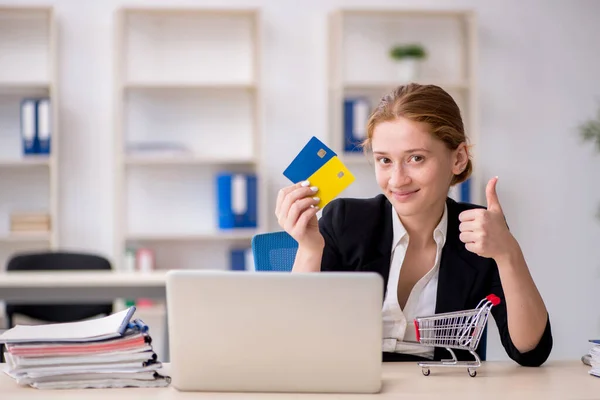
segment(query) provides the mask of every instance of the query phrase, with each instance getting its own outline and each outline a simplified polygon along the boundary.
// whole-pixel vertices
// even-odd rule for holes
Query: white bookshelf
[[[328,128],[331,145],[357,177],[357,182],[347,189],[344,196],[361,197],[371,197],[381,192],[375,182],[373,164],[363,153],[344,152],[343,103],[345,98],[359,96],[367,99],[371,110],[376,107],[381,98],[396,87],[407,82],[401,82],[396,76],[395,63],[389,58],[389,51],[393,45],[418,43],[424,46],[428,54],[421,66],[421,73],[416,82],[438,85],[446,90],[455,100],[461,109],[467,135],[470,142],[474,165],[471,189],[471,201],[481,205],[483,189],[478,162],[479,134],[477,121],[476,72],[475,66],[477,41],[476,16],[469,10],[459,11],[404,9],[342,9],[331,13],[329,23],[329,78],[328,93],[330,110]]]
[[[15,252],[54,249],[58,248],[58,192],[58,164],[59,134],[58,123],[57,40],[57,30],[52,7],[20,7],[0,6],[0,190],[3,194],[0,200],[0,262],[3,266]],[[51,148],[50,155],[24,155],[21,136],[20,105],[22,99],[33,97],[49,97],[51,114]],[[51,230],[39,232],[10,232],[10,214],[15,212],[41,212],[49,215]]]
[[[122,268],[126,249],[144,247],[154,250],[157,269],[184,268],[228,269],[229,249],[249,247],[252,235],[265,229],[267,219],[264,174],[260,152],[262,145],[260,66],[261,21],[259,12],[253,9],[154,8],[124,8],[117,11],[115,29],[115,225],[115,266]],[[216,176],[221,171],[257,174],[258,183],[258,227],[223,230],[218,228]],[[164,151],[132,152],[128,145],[150,143],[172,143],[175,147]]]

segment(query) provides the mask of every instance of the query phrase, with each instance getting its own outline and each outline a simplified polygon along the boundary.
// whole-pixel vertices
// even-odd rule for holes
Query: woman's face
[[[412,121],[403,117],[394,120],[380,123],[374,129],[372,139],[372,147],[375,164],[376,179],[383,192],[392,204],[400,216],[413,216],[432,211],[439,203],[445,201],[454,174],[460,174],[466,166],[468,160],[464,143],[454,151],[447,148],[444,142],[434,137],[429,131],[429,127],[426,123]]]

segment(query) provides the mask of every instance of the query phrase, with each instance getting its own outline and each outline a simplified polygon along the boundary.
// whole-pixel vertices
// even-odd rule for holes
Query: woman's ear
[[[466,168],[469,160],[468,153],[468,149],[465,143],[461,143],[458,147],[453,153],[453,158],[452,171],[454,175],[460,175]]]

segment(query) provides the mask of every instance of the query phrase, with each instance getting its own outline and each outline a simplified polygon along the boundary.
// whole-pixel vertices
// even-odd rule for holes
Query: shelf
[[[51,86],[50,82],[44,81],[0,81],[0,95],[11,95],[15,94],[27,96],[48,95]]]
[[[130,234],[126,235],[126,240],[131,241],[146,241],[161,242],[184,241],[212,241],[235,240],[251,240],[254,235],[259,232],[255,229],[243,229],[237,230],[218,232],[196,233],[174,234],[164,234],[144,233]]]
[[[174,165],[248,165],[256,163],[256,159],[230,158],[191,156],[127,156],[125,159],[125,165],[134,166]]]
[[[11,168],[41,166],[47,166],[51,165],[52,158],[48,157],[41,157],[31,156],[33,157],[28,157],[17,159],[3,159],[5,160],[0,159],[0,168]]]
[[[342,88],[346,90],[359,91],[384,91],[391,90],[403,84],[402,82],[370,82],[366,81],[364,82],[347,82],[343,84]],[[468,82],[436,82],[435,80],[429,81],[424,79],[422,81],[417,80],[418,83],[427,84],[431,84],[439,86],[447,90],[467,90],[471,87]],[[337,88],[333,87],[334,91]]]
[[[343,162],[344,163],[348,165],[368,165],[370,161],[369,156],[361,152],[356,152],[358,153],[344,153],[340,154],[340,158]]]
[[[127,82],[123,84],[124,89],[139,90],[178,90],[182,89],[189,90],[217,90],[221,89],[226,90],[253,90],[257,87],[254,83],[248,82],[182,82],[156,82],[148,81],[146,82],[140,81],[138,82]]]
[[[21,233],[11,233],[0,235],[0,243],[21,243],[44,242],[49,242],[52,235],[48,232],[30,232],[32,233],[23,232]]]
[[[387,8],[375,9],[371,8],[367,9],[355,8],[347,8],[339,10],[342,15],[351,16],[378,17],[423,17],[444,18],[453,17],[459,19],[463,19],[468,16],[472,15],[473,12],[469,10],[453,10],[449,9],[447,10],[441,9],[437,10],[433,9],[432,10],[422,9],[409,9]]]

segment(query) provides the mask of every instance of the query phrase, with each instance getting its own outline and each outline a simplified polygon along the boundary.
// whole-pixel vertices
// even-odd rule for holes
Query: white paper
[[[66,323],[35,325],[28,326],[24,325],[18,325],[0,335],[0,343],[49,342],[58,342],[91,341],[120,337],[121,326],[130,322],[126,318],[132,314],[132,308],[130,308],[106,317],[76,322]]]

